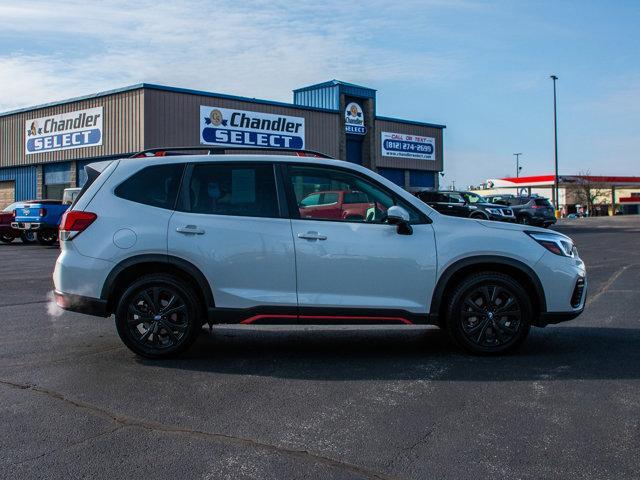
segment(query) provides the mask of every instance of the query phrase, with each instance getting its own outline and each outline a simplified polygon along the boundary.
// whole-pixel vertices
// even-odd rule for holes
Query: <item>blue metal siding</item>
[[[294,103],[295,105],[325,109],[338,110],[339,106],[339,90],[338,86],[331,86],[327,87],[324,87],[313,90],[295,91],[294,94]]]
[[[409,187],[435,187],[435,179],[434,177],[435,173],[430,171],[410,170],[409,173]]]
[[[37,171],[36,166],[29,166],[25,167],[0,168],[0,181],[15,181],[15,201],[36,199]]]
[[[405,171],[402,169],[382,168],[378,168],[376,172],[384,177],[394,183],[404,188],[405,180]]]
[[[43,165],[43,177],[45,185],[70,183],[70,162],[62,162],[58,163],[47,164]]]

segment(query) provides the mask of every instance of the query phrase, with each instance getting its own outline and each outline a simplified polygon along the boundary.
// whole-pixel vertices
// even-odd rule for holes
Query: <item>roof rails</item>
[[[206,151],[208,155],[222,155],[228,152],[257,151],[284,152],[294,153],[296,156],[307,157],[312,157],[330,159],[334,158],[328,155],[312,150],[298,150],[283,148],[238,147],[204,146],[203,145],[188,147],[170,147],[146,149],[130,156],[129,158],[136,158],[160,156],[187,155],[189,153],[179,153],[181,152],[197,150]]]

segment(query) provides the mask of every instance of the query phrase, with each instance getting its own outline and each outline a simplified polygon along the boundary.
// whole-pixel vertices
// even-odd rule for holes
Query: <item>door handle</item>
[[[197,227],[198,226],[192,225],[188,225],[181,227],[177,227],[176,230],[179,233],[188,234],[192,234],[201,235],[205,233],[205,230]]]
[[[326,235],[322,235],[317,232],[310,232],[312,231],[305,233],[298,233],[297,237],[301,239],[314,240],[326,240],[327,236]]]

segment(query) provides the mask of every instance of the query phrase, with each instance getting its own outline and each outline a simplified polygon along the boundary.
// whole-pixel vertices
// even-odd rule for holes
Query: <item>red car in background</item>
[[[16,238],[20,238],[25,243],[32,243],[36,241],[36,234],[33,232],[25,232],[12,228],[11,224],[14,220],[15,214],[15,210],[19,208],[23,208],[25,204],[30,203],[27,201],[23,201],[19,202],[15,202],[6,207],[5,209],[0,212],[0,242],[5,243],[11,243]]]
[[[381,219],[386,210],[382,205],[377,202],[370,201],[367,194],[359,191],[339,190],[321,191],[310,193],[301,200],[299,204],[300,218],[331,219],[362,221],[372,221]]]

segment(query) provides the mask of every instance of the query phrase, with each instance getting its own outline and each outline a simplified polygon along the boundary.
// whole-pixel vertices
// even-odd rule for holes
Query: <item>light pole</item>
[[[554,188],[554,204],[556,211],[559,209],[558,182],[558,160],[557,137],[557,119],[556,96],[556,82],[558,78],[556,75],[551,75],[550,77],[553,81],[553,90],[554,112],[554,153],[555,165]]]
[[[521,153],[516,153],[512,154],[516,157],[516,177],[519,177],[519,173],[521,168],[519,165],[519,156],[523,154]]]

